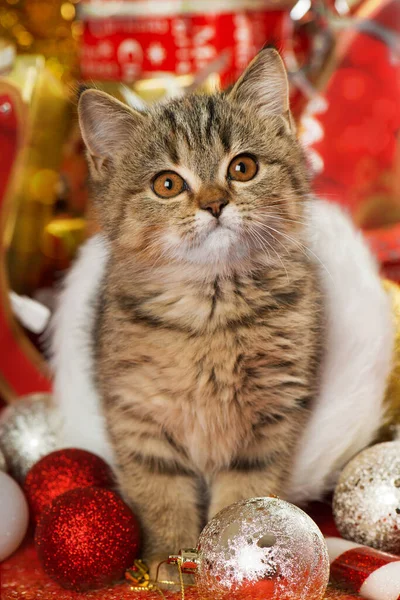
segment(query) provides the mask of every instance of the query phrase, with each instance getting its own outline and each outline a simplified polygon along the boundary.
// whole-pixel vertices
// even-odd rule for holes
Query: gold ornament
[[[354,542],[396,554],[400,553],[400,442],[385,442],[374,446],[365,450],[356,456],[344,469],[340,477],[334,494],[333,509],[335,521],[338,529],[343,537]]]
[[[158,579],[158,571],[155,581],[150,579],[149,570],[148,566],[141,560],[136,560],[132,568],[128,569],[125,574],[125,578],[130,584],[131,590],[137,592],[157,592],[162,598],[167,599],[163,592],[162,588],[168,587],[172,590],[178,587],[180,588],[181,596],[182,600],[185,600],[185,586],[183,580],[183,571],[181,567],[181,555],[176,556],[171,556],[167,562],[171,564],[176,564],[178,568],[179,579],[179,583],[174,581],[164,581]],[[158,570],[159,570],[160,566],[164,563],[160,563]],[[192,552],[197,553],[194,549]]]
[[[5,228],[4,239],[0,240],[0,244],[7,249],[8,276],[11,288],[18,293],[28,295],[37,289],[42,279],[45,266],[45,258],[41,247],[46,226],[52,220],[56,201],[63,144],[71,115],[71,106],[62,84],[53,77],[46,67],[44,58],[39,56],[18,56],[0,76],[0,89],[12,89],[21,107],[21,127],[25,132],[11,176],[10,183],[7,189],[7,204],[10,208]]]
[[[153,585],[150,579],[149,570],[147,566],[142,560],[138,559],[139,560],[135,560],[133,567],[127,570],[125,574],[125,577],[128,582],[130,582],[132,589],[137,588],[144,591],[153,589]]]
[[[178,565],[181,573],[195,575],[199,566],[199,555],[197,549],[189,548],[191,549],[181,549],[178,554],[169,556],[168,563]]]

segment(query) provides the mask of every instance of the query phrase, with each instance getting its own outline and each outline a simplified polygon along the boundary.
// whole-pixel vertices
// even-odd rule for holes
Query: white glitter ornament
[[[247,597],[251,600],[321,600],[327,587],[329,576],[329,560],[325,541],[317,525],[301,510],[293,505],[274,497],[251,499],[237,503],[221,511],[215,518],[211,520],[200,535],[198,550],[196,579],[200,599],[231,600]]]
[[[367,449],[356,456],[343,470],[340,477],[334,494],[333,509],[335,521],[338,529],[344,538],[365,545],[396,554],[400,553],[400,442],[395,441],[378,444]]]
[[[4,560],[14,552],[18,548],[24,537],[27,530],[29,517],[28,506],[24,495],[21,489],[13,479],[4,472],[0,472],[0,562]]]
[[[60,429],[60,421],[56,411],[52,404],[52,397],[48,394],[34,394],[20,398],[2,412],[0,418],[0,449],[3,453],[12,476],[20,482],[23,481],[28,470],[41,458],[57,448],[56,442]]]

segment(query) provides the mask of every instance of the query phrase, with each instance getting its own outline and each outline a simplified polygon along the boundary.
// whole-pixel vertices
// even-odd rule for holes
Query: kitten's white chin
[[[184,240],[178,239],[172,235],[168,235],[166,242],[169,250],[175,258],[198,264],[212,264],[221,263],[225,264],[244,256],[244,249],[239,241],[237,233],[223,226],[218,226],[204,236],[204,239],[195,245],[188,243]]]
[[[207,262],[226,262],[232,255],[233,250],[236,257],[241,254],[241,250],[237,234],[231,230],[223,226],[219,226],[211,232],[208,235],[197,251],[200,261]]]
[[[226,266],[244,258],[246,254],[246,247],[241,240],[239,234],[241,222],[238,211],[235,207],[227,206],[218,221],[207,212],[202,210],[198,211],[194,219],[198,237],[195,241],[189,242],[169,232],[165,239],[166,245],[175,258],[196,264],[207,265],[216,265],[220,264]]]
[[[206,252],[212,252],[216,251],[223,254],[224,252],[226,253],[230,250],[232,245],[237,241],[237,235],[231,230],[226,227],[220,225],[210,232],[200,248]]]

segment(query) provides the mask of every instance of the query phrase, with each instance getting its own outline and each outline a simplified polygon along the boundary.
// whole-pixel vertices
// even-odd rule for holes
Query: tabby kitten
[[[308,416],[316,391],[321,315],[315,266],[303,250],[303,204],[309,190],[304,159],[293,129],[288,104],[288,86],[285,70],[276,50],[262,50],[228,94],[192,95],[156,105],[139,114],[98,90],[84,91],[79,104],[80,125],[87,148],[93,191],[110,250],[95,334],[96,379],[116,460],[120,491],[142,521],[144,533],[144,557],[153,564],[182,547],[194,546],[204,522],[224,507],[240,499],[274,493],[284,496],[297,442]]]

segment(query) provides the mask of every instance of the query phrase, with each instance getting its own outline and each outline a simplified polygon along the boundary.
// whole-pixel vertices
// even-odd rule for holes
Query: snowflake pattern
[[[166,51],[163,45],[158,42],[153,42],[149,47],[147,51],[147,56],[151,63],[157,65],[163,63],[166,57]]]

